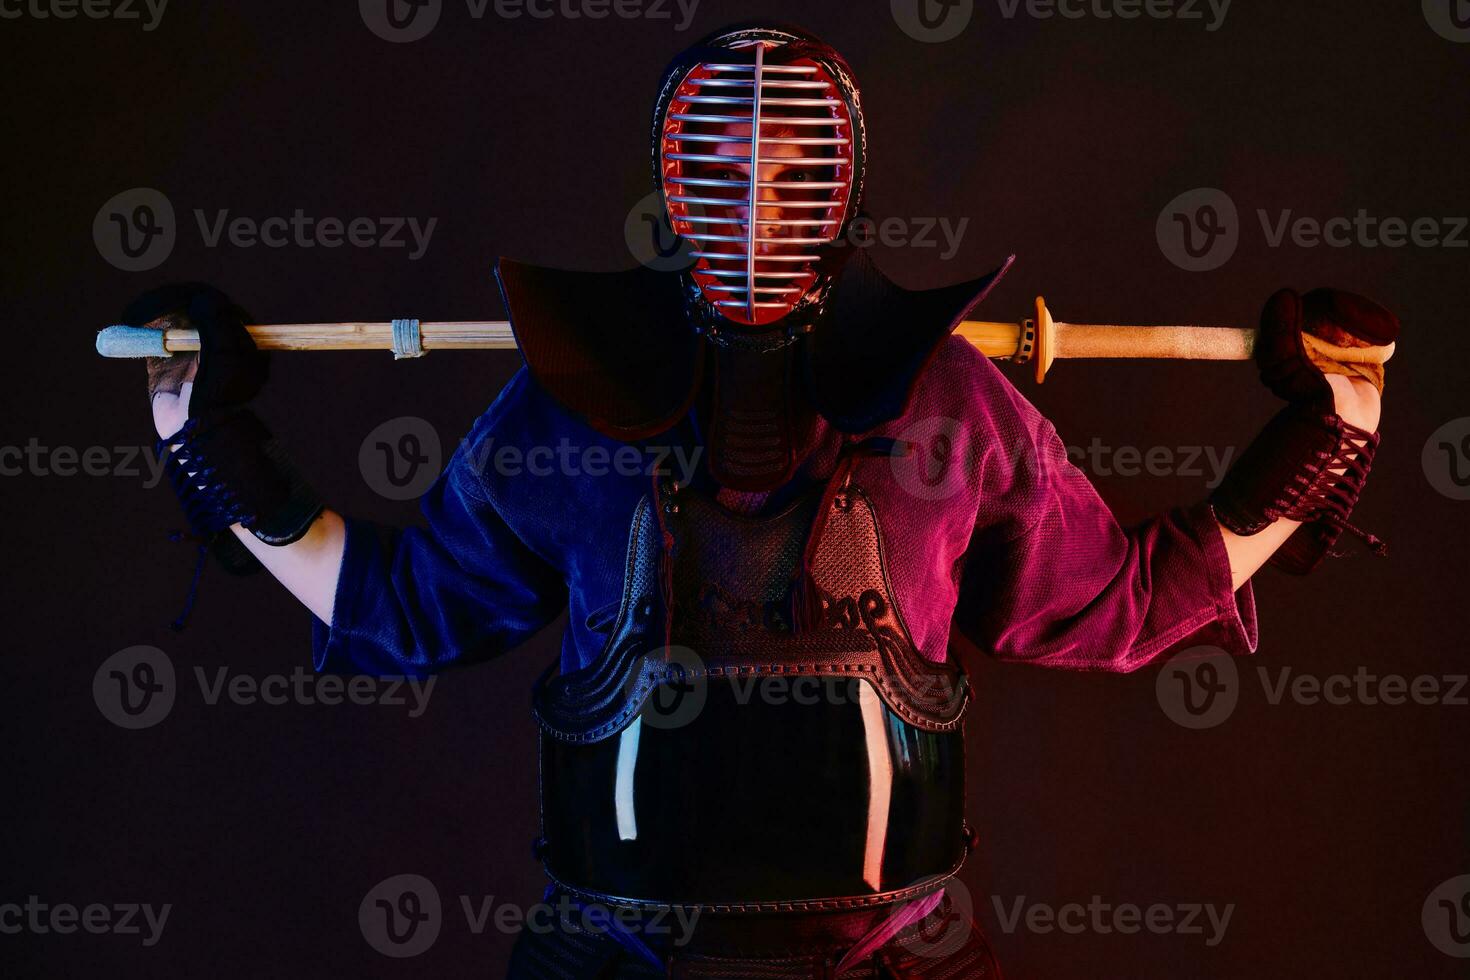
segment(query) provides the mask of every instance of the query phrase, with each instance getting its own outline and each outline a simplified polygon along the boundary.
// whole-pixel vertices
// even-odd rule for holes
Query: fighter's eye
[[[722,180],[733,180],[742,179],[742,175],[730,168],[717,168],[708,173],[711,178]]]
[[[796,172],[788,175],[787,179],[793,182],[805,182],[807,179],[807,174],[803,171],[796,171]]]

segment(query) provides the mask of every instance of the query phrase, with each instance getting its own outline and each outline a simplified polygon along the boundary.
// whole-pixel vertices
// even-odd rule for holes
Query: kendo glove
[[[200,353],[148,359],[148,388],[162,436],[155,445],[169,482],[180,501],[192,537],[199,543],[201,554],[211,550],[227,569],[239,573],[257,570],[259,564],[228,529],[238,522],[264,543],[283,546],[301,538],[324,508],[286,459],[265,425],[248,406],[268,376],[268,357],[257,349],[245,327],[250,317],[216,288],[192,282],[161,287],[140,297],[126,308],[120,321],[130,326],[191,327],[200,332]],[[184,406],[188,415],[175,432],[163,434],[176,423]],[[181,626],[188,608],[174,625]]]
[[[1343,420],[1337,413],[1327,373],[1365,380],[1382,392],[1385,362],[1391,354],[1401,326],[1393,314],[1362,296],[1324,288],[1302,295],[1286,288],[1267,301],[1253,353],[1264,384],[1289,403],[1267,426],[1236,463],[1211,498],[1219,523],[1239,535],[1253,535],[1280,518],[1303,522],[1271,560],[1289,573],[1304,574],[1315,568],[1345,530],[1355,533],[1382,554],[1384,543],[1347,522],[1371,468],[1380,436]]]

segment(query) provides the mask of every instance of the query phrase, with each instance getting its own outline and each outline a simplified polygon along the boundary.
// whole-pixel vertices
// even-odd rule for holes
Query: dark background
[[[769,15],[804,25],[846,53],[863,86],[872,143],[871,212],[970,220],[961,250],[945,263],[933,248],[882,248],[877,259],[905,285],[934,285],[980,273],[1014,250],[1020,261],[981,315],[1016,319],[1042,290],[1064,320],[1249,323],[1274,288],[1331,284],[1373,295],[1402,316],[1406,337],[1391,368],[1379,464],[1356,518],[1392,543],[1389,559],[1342,558],[1308,579],[1258,576],[1262,641],[1231,719],[1203,732],[1174,725],[1159,708],[1152,669],[1119,678],[1002,667],[966,650],[979,695],[970,720],[972,814],[984,837],[963,877],[1012,977],[1460,976],[1464,963],[1434,949],[1420,921],[1429,891],[1470,869],[1466,706],[1269,704],[1254,669],[1442,676],[1465,673],[1467,505],[1435,491],[1420,454],[1435,429],[1466,414],[1466,248],[1269,247],[1254,215],[1464,217],[1470,48],[1435,34],[1417,3],[1236,2],[1217,32],[1200,21],[1006,18],[986,0],[958,39],[922,44],[899,29],[886,3],[701,3],[688,31],[665,19],[475,19],[455,0],[426,40],[390,45],[369,31],[352,3],[173,4],[155,31],[116,20],[3,19],[5,94],[5,446],[117,447],[151,442],[140,366],[97,358],[92,337],[131,296],[158,282],[194,277],[222,285],[265,321],[501,318],[490,270],[497,255],[599,270],[630,265],[623,220],[647,190],[647,118],[660,69],[676,51],[726,22]],[[9,976],[498,976],[514,936],[466,929],[457,895],[524,904],[537,898],[535,756],[527,685],[555,651],[559,626],[499,662],[442,677],[422,718],[393,707],[205,704],[192,668],[262,677],[309,664],[308,614],[266,576],[234,582],[210,570],[190,629],[171,634],[193,555],[164,536],[179,520],[171,493],[138,477],[29,474],[3,477],[7,639],[0,663],[7,792],[0,901],[174,904],[161,943],[145,950],[135,935],[0,935],[0,973]],[[519,364],[514,353],[444,354],[396,365],[387,354],[281,354],[261,408],[331,504],[388,524],[414,521],[414,506],[375,494],[357,463],[366,433],[396,416],[423,416],[452,447]],[[1073,445],[1242,447],[1275,409],[1248,365],[1061,363],[1043,388],[1012,374]],[[412,263],[403,249],[204,246],[192,209],[252,216],[439,217],[427,255]],[[1234,919],[1216,948],[1199,936],[1006,933],[993,904],[1087,902],[1095,894],[1113,903],[1235,903]],[[440,940],[418,959],[389,960],[368,947],[357,925],[358,902],[377,881],[402,872],[431,878],[448,906]],[[162,648],[183,687],[168,719],[141,732],[113,726],[93,703],[92,678],[107,656],[138,643]],[[104,261],[90,229],[104,201],[140,185],[165,192],[179,214],[178,246],[158,269],[130,274]],[[1166,260],[1154,224],[1168,201],[1197,186],[1225,189],[1244,222],[1238,253],[1214,272],[1185,272]],[[1097,478],[1124,521],[1203,496],[1203,474]]]

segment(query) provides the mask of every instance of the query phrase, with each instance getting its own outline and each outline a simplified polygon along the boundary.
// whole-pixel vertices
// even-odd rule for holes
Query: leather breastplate
[[[630,532],[623,595],[603,653],[596,662],[574,673],[543,678],[534,697],[541,730],[543,854],[548,872],[559,885],[602,902],[739,911],[846,908],[895,901],[935,888],[957,870],[965,855],[962,717],[969,691],[960,668],[931,662],[915,651],[889,584],[876,514],[868,496],[844,480],[841,486],[803,496],[772,517],[750,518],[732,514],[707,497],[663,483],[638,504]]]

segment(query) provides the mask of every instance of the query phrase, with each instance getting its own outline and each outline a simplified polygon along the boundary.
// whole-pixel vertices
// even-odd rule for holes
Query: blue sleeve
[[[567,603],[564,576],[516,534],[489,493],[473,462],[482,455],[475,449],[489,439],[507,391],[477,424],[421,503],[427,526],[399,531],[348,519],[345,551],[340,570],[331,627],[314,622],[314,663],[317,670],[328,673],[420,676],[452,666],[482,661],[513,648],[555,618]]]

